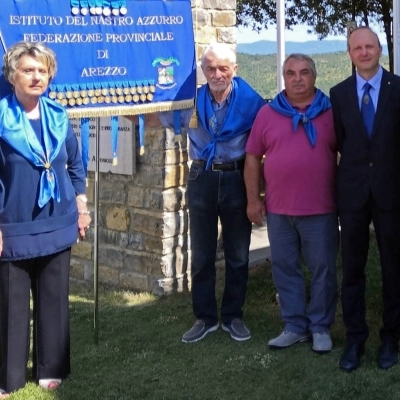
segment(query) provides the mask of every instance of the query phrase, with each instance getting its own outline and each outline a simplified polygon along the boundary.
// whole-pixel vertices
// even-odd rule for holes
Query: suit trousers
[[[365,342],[368,336],[369,332],[366,320],[366,302],[365,298],[366,280],[365,270],[367,261],[369,246],[370,223],[373,222],[379,251],[382,277],[383,303],[383,326],[380,331],[381,341],[399,341],[400,331],[400,210],[383,210],[378,208],[371,195],[366,204],[359,210],[339,210],[341,229],[341,234],[343,269],[342,294],[343,319],[347,330],[347,342],[354,344],[361,344]]]
[[[35,380],[50,378],[66,378],[70,371],[70,346],[68,293],[69,295],[69,272],[71,248],[61,252],[38,258],[14,261],[0,261],[0,388],[8,392],[12,392],[21,388],[26,385],[26,370],[29,354],[30,332],[30,292],[32,293],[33,309],[32,313],[33,327],[32,375]]]

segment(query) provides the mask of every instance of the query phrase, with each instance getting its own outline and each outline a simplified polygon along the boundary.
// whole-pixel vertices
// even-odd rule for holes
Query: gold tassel
[[[118,164],[118,158],[117,157],[113,157],[112,166],[117,166]]]
[[[141,146],[140,149],[140,155],[143,155],[145,153],[145,149],[144,146]]]
[[[175,142],[182,142],[183,138],[182,139],[182,134],[176,134],[175,137]]]
[[[189,128],[197,129],[198,127],[198,117],[196,109],[195,108],[191,116],[189,123]]]

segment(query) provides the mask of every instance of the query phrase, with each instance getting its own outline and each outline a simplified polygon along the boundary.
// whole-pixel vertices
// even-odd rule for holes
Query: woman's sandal
[[[49,379],[40,379],[39,382],[39,386],[43,388],[44,389],[50,390],[54,390],[58,388],[61,385],[62,379],[56,379],[53,378]],[[1,400],[1,396],[0,398]]]
[[[9,398],[10,394],[5,391],[6,390],[0,389],[0,399],[5,399]]]

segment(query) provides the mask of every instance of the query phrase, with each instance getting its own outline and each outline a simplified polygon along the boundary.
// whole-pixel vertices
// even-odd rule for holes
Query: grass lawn
[[[272,350],[267,347],[267,340],[280,332],[282,327],[268,263],[251,270],[245,314],[245,319],[252,333],[251,340],[241,343],[233,341],[227,333],[219,330],[197,343],[183,344],[180,337],[193,323],[190,294],[186,293],[157,298],[148,294],[100,290],[99,345],[93,344],[93,295],[90,288],[72,285],[71,294],[72,375],[55,393],[46,392],[31,382],[23,389],[14,394],[11,399],[41,399],[80,400],[111,399],[126,400],[135,399],[158,400],[298,400],[303,399],[380,400],[400,400],[400,365],[385,372],[377,368],[376,361],[379,338],[378,333],[381,322],[381,284],[379,264],[375,244],[371,249],[367,270],[368,282],[367,304],[370,335],[360,369],[349,374],[340,371],[337,364],[345,343],[344,332],[339,303],[336,322],[332,329],[334,348],[330,354],[318,355],[312,352],[310,342],[299,344],[285,350]]]

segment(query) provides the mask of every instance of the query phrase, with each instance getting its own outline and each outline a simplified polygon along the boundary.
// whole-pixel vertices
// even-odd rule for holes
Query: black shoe
[[[394,365],[398,363],[398,347],[397,343],[390,341],[384,341],[381,346],[379,352],[378,360],[378,364],[379,368],[386,370],[390,368]]]
[[[339,362],[339,366],[342,370],[346,372],[350,372],[356,369],[360,366],[360,358],[364,351],[364,345],[360,344],[348,344],[345,349],[341,357]]]
[[[209,333],[217,330],[219,326],[219,324],[218,323],[212,324],[206,324],[201,320],[196,320],[196,321],[191,329],[185,333],[182,337],[182,342],[187,343],[197,342],[197,341],[201,340]]]

